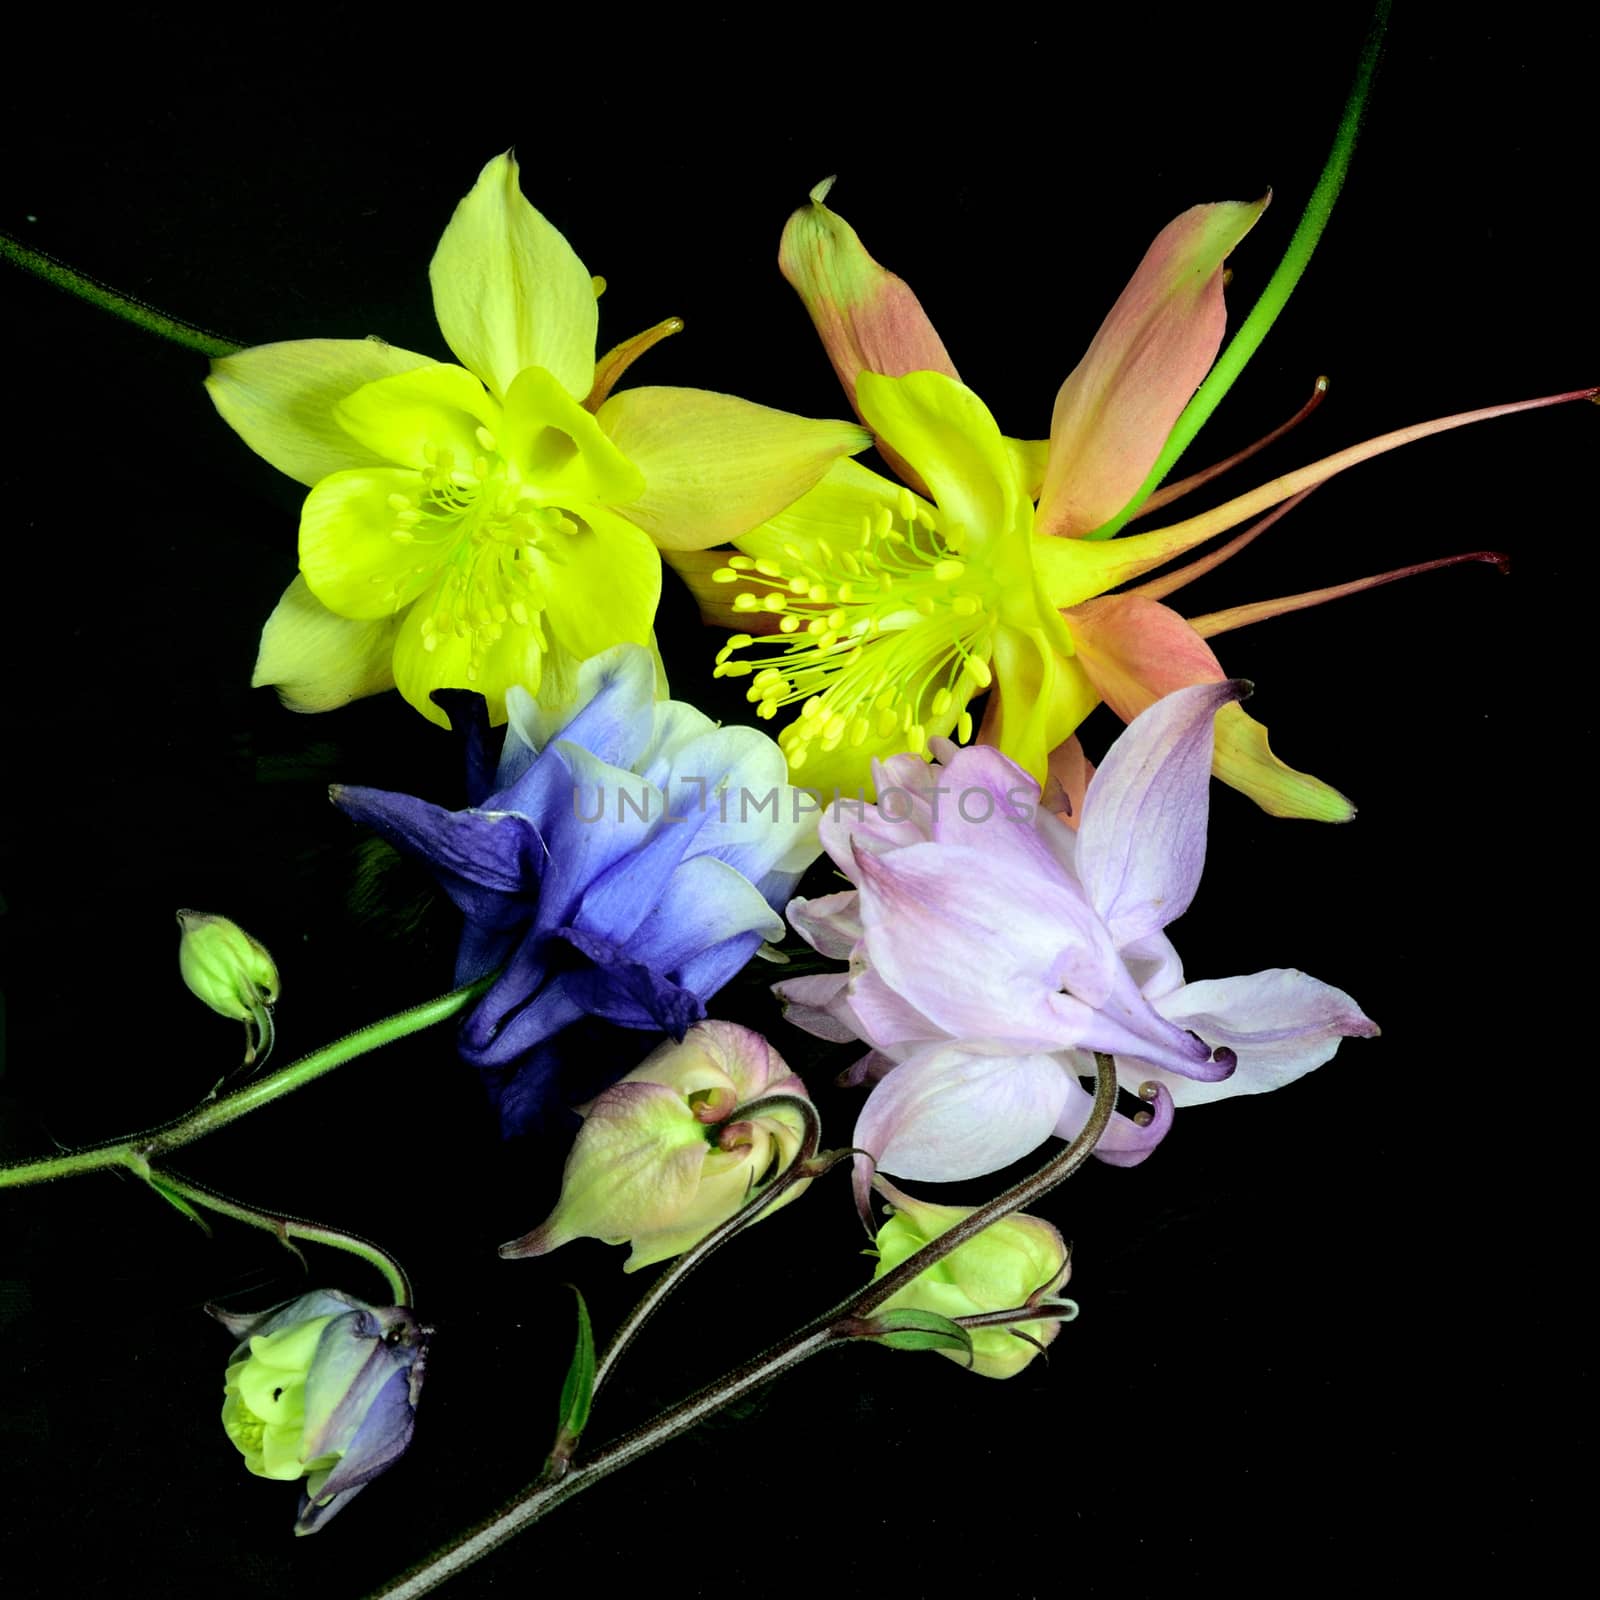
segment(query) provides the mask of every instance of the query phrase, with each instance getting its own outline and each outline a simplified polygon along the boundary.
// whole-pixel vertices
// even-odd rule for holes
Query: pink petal
[[[871,258],[852,227],[823,203],[833,181],[828,179],[811,190],[811,203],[794,212],[784,230],[779,251],[779,269],[804,302],[856,414],[856,377],[863,369],[892,377],[918,371],[935,371],[956,379],[958,375],[946,349],[909,285]],[[883,451],[898,472],[919,488],[920,483],[891,452]]]
[[[773,985],[773,993],[783,1004],[785,1021],[817,1037],[833,1042],[848,1042],[861,1037],[844,1012],[842,1004],[849,979],[849,973],[842,971],[787,980]]]
[[[1172,426],[1214,361],[1225,327],[1222,262],[1266,208],[1267,200],[1250,203],[1227,202],[1190,208],[1159,234],[1078,364],[1058,393],[1052,417],[1048,463],[1039,505],[1039,531],[1050,534],[1078,536],[1110,520],[1137,491],[1165,444]]]
[[[1102,1004],[1126,977],[1108,935],[1076,886],[1062,872],[1050,877],[968,847],[926,843],[880,857],[857,855],[865,947],[874,969],[891,989],[954,1038],[1006,1041],[1025,1050],[1058,1048],[1078,1042],[1079,1010]],[[1065,984],[1079,1000],[1068,1017],[1055,1005]]]
[[[856,893],[853,889],[826,896],[792,899],[786,908],[786,915],[793,928],[818,952],[829,959],[848,960],[862,935]]]
[[[957,1046],[937,1046],[904,1062],[880,1081],[863,1105],[851,1142],[874,1157],[878,1166],[894,1176],[925,1181],[955,1181],[997,1171],[1036,1148],[1053,1130],[1072,1085],[1067,1073],[1051,1055],[988,1056],[973,1054]],[[871,1180],[872,1162],[858,1157],[856,1175],[858,1198]]]
[[[1201,1083],[1154,1069],[1146,1075],[1165,1084],[1179,1106],[1202,1103],[1239,1094],[1264,1092],[1295,1080],[1332,1058],[1342,1037],[1374,1037],[1380,1031],[1348,994],[1294,969],[1272,969],[1251,975],[1189,984],[1154,1003],[1166,1018],[1211,1043],[1233,1047],[1239,1060],[1235,1074],[1225,1082]]]
[[[1240,685],[1203,683],[1174,691],[1140,714],[1116,740],[1087,790],[1078,836],[1077,867],[1080,879],[1119,949],[1175,921],[1192,901],[1204,864],[1215,712],[1238,697]]]

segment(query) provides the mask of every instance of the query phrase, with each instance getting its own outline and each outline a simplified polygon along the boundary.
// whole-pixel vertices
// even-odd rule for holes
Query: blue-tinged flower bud
[[[290,1481],[305,1477],[295,1534],[315,1533],[363,1486],[397,1460],[409,1444],[423,1375],[427,1334],[407,1307],[375,1308],[336,1291],[314,1291],[265,1313],[237,1316],[213,1312],[240,1340],[225,1374],[224,1427],[254,1475]]]
[[[755,1187],[780,1173],[797,1155],[804,1131],[800,1114],[782,1107],[731,1121],[735,1108],[768,1095],[807,1096],[804,1086],[760,1034],[727,1022],[706,1021],[689,1028],[682,1043],[667,1043],[590,1104],[567,1161],[558,1206],[539,1228],[500,1249],[506,1257],[538,1256],[583,1236],[633,1247],[623,1270],[632,1271],[683,1252],[742,1207]],[[806,1179],[789,1188],[772,1209],[796,1197],[807,1185]]]
[[[1070,1272],[1068,1251],[1057,1229],[1040,1218],[1014,1213],[994,1224],[931,1266],[879,1308],[880,1312],[908,1309],[931,1311],[952,1319],[1036,1305],[1064,1284]],[[1075,1314],[1070,1302],[1057,1302],[1041,1309],[1049,1313],[1036,1320],[1000,1326],[970,1327],[973,1370],[988,1377],[1007,1378],[1021,1371],[1057,1335],[1061,1322]],[[895,1207],[877,1234],[879,1262],[873,1281],[882,1277],[926,1244],[968,1216],[976,1208],[927,1204],[901,1193],[879,1177],[877,1185]],[[939,1353],[966,1364],[965,1353],[941,1349]]]
[[[212,1010],[246,1024],[246,1066],[269,1053],[273,1036],[271,1013],[281,990],[276,966],[267,949],[228,918],[184,908],[175,914],[182,931],[179,954],[180,972],[188,988]]]

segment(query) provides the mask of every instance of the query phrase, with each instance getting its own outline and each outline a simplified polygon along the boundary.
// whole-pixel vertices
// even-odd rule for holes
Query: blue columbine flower
[[[460,1053],[483,1073],[508,1137],[538,1123],[559,1088],[554,1036],[584,1017],[681,1036],[705,1014],[705,1002],[744,966],[763,940],[782,936],[781,907],[818,850],[813,800],[787,784],[785,758],[773,741],[752,727],[720,727],[686,703],[655,699],[656,669],[650,651],[622,644],[584,663],[577,702],[549,711],[515,688],[509,692],[506,740],[492,778],[481,738],[469,734],[469,808],[455,813],[408,795],[336,786],[334,802],[401,848],[424,859],[467,919],[455,971],[458,984],[503,969],[461,1028]]]

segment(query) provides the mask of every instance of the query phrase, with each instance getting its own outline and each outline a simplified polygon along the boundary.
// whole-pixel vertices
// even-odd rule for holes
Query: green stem
[[[1178,419],[1147,478],[1126,506],[1108,522],[1084,536],[1091,539],[1110,538],[1122,530],[1169,472],[1235,382],[1264,339],[1298,283],[1324,231],[1343,184],[1357,140],[1384,39],[1391,0],[1378,0],[1354,81],[1324,167],[1284,255],[1250,313]]]
[[[146,1169],[140,1174],[157,1190],[173,1194],[209,1210],[273,1233],[290,1249],[289,1240],[300,1239],[327,1245],[360,1258],[378,1271],[389,1284],[393,1306],[413,1306],[413,1289],[401,1263],[379,1246],[359,1236],[296,1217],[266,1213],[230,1199],[167,1170]]]
[[[0,1187],[13,1187],[119,1166],[139,1171],[176,1148],[194,1141],[307,1084],[345,1062],[455,1016],[486,990],[498,974],[491,974],[473,983],[360,1029],[264,1077],[205,1104],[185,1116],[144,1133],[44,1159],[0,1166]]]
[[[42,252],[25,245],[6,234],[0,232],[0,257],[50,284],[159,337],[211,357],[223,357],[244,347],[181,321],[104,284]]]
[[[813,1355],[859,1337],[859,1321],[918,1274],[994,1222],[1040,1198],[1076,1171],[1089,1158],[1115,1107],[1116,1075],[1110,1058],[1097,1054],[1095,1102],[1087,1123],[1076,1138],[1041,1169],[930,1242],[895,1269],[793,1335],[554,1478],[542,1478],[495,1515],[372,1595],[371,1600],[413,1600],[435,1589],[587,1487],[697,1425],[711,1415]]]

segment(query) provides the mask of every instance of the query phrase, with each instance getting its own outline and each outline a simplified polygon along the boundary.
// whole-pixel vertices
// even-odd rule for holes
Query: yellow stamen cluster
[[[799,717],[777,735],[792,770],[803,767],[812,752],[886,745],[925,754],[928,739],[955,731],[963,741],[972,736],[967,701],[991,683],[988,660],[996,614],[989,575],[960,558],[961,530],[940,531],[936,511],[902,490],[896,510],[882,504],[844,549],[818,537],[808,552],[793,544],[784,545],[781,560],[737,555],[712,575],[717,582],[751,584],[734,599],[734,611],[778,616],[778,634],[735,634],[717,655],[716,676],[752,676],[746,696],[768,720],[783,706],[800,703]],[[732,658],[756,646],[768,654]]]
[[[423,649],[431,654],[448,635],[472,642],[465,676],[470,681],[479,677],[485,653],[502,638],[508,624],[526,629],[541,652],[549,647],[539,619],[548,599],[539,569],[543,560],[560,561],[559,538],[577,534],[580,524],[556,506],[543,506],[496,452],[496,438],[485,428],[477,429],[477,439],[482,451],[464,471],[449,448],[427,447],[419,489],[413,494],[394,493],[387,502],[396,515],[390,537],[398,543],[425,546],[432,559],[416,564],[392,592],[396,611],[416,595],[406,582],[422,587],[430,575],[437,575],[430,608],[420,621]]]

